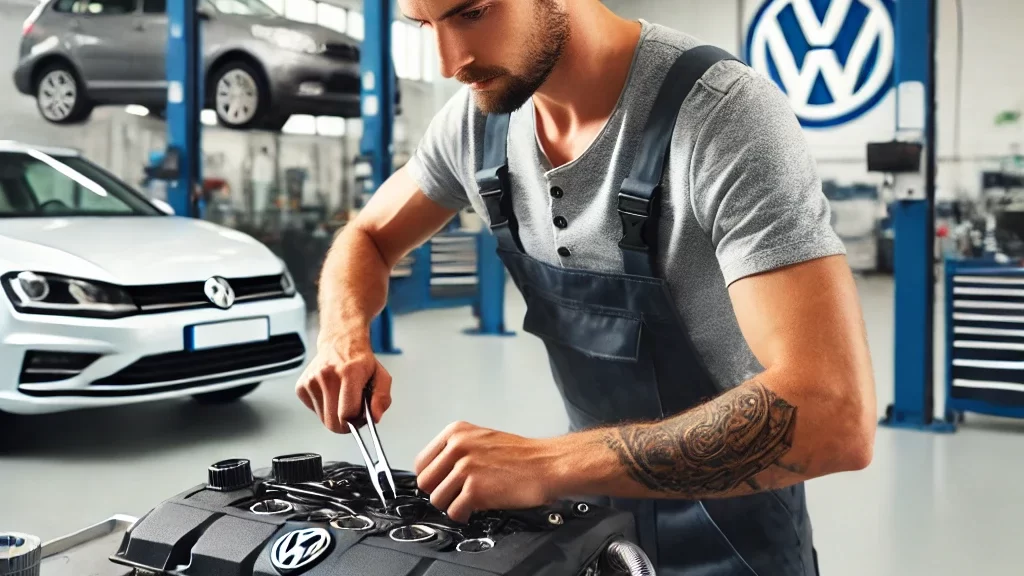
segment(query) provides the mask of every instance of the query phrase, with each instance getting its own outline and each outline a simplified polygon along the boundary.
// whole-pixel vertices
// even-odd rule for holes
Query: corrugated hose
[[[609,562],[614,569],[632,576],[655,576],[655,571],[651,562],[641,547],[627,540],[616,540],[609,545],[606,552]]]

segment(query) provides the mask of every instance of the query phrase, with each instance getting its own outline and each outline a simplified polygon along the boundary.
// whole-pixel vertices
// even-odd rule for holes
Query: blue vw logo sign
[[[757,13],[748,32],[745,58],[754,69],[774,80],[788,96],[795,113],[804,127],[832,127],[849,122],[861,116],[880,102],[891,88],[895,49],[894,0],[766,0]]]

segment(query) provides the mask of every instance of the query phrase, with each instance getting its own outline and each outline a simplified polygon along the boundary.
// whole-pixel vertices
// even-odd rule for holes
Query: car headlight
[[[286,266],[281,279],[281,287],[285,295],[289,297],[294,296],[296,292],[295,282]]]
[[[276,27],[271,27],[260,25],[252,25],[251,32],[254,37],[260,39],[267,41],[280,48],[298,52],[304,52],[314,54],[322,52],[326,48],[311,37],[303,33],[291,29]]]
[[[3,287],[14,306],[19,312],[30,313],[96,317],[118,317],[137,312],[138,308],[124,289],[110,284],[50,274],[26,271],[5,275],[2,280]]]

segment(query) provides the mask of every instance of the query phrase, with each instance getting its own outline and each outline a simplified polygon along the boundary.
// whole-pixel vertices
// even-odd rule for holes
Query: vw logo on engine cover
[[[278,538],[271,549],[271,561],[275,568],[283,574],[287,574],[306,567],[316,562],[327,550],[331,542],[331,534],[323,528],[308,528],[289,532]]]
[[[765,0],[750,26],[746,44],[746,59],[754,69],[773,80],[788,96],[794,112],[804,127],[832,127],[857,119],[879,103],[891,90],[895,51],[894,0]]]
[[[231,286],[224,278],[218,277],[212,277],[206,281],[204,288],[204,292],[207,298],[215,305],[223,309],[228,309],[234,304],[235,298],[235,294]]]

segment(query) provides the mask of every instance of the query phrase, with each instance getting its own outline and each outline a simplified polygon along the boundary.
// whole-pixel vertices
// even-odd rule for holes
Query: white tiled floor
[[[168,496],[204,480],[208,463],[239,455],[265,466],[275,454],[315,450],[330,459],[359,459],[352,439],[327,433],[293,395],[292,381],[268,382],[245,402],[229,407],[207,408],[184,402],[10,420],[0,442],[0,526],[53,538],[120,512],[139,516]],[[904,575],[1007,575],[1024,573],[1019,558],[1024,504],[1024,422],[968,417],[967,425],[952,436],[880,428],[873,464],[863,472],[820,479],[808,483],[810,506],[823,573],[830,576]],[[379,429],[394,466],[408,468],[419,449],[449,421],[460,419],[525,435],[555,435],[566,425],[540,342],[518,330],[524,306],[516,293],[509,294],[508,323],[519,333],[511,338],[467,336],[461,330],[474,324],[468,309],[433,311],[401,317],[396,322],[397,343],[404,354],[383,359],[395,377],[393,406]],[[892,399],[892,282],[885,277],[859,280],[876,368],[880,413]]]

